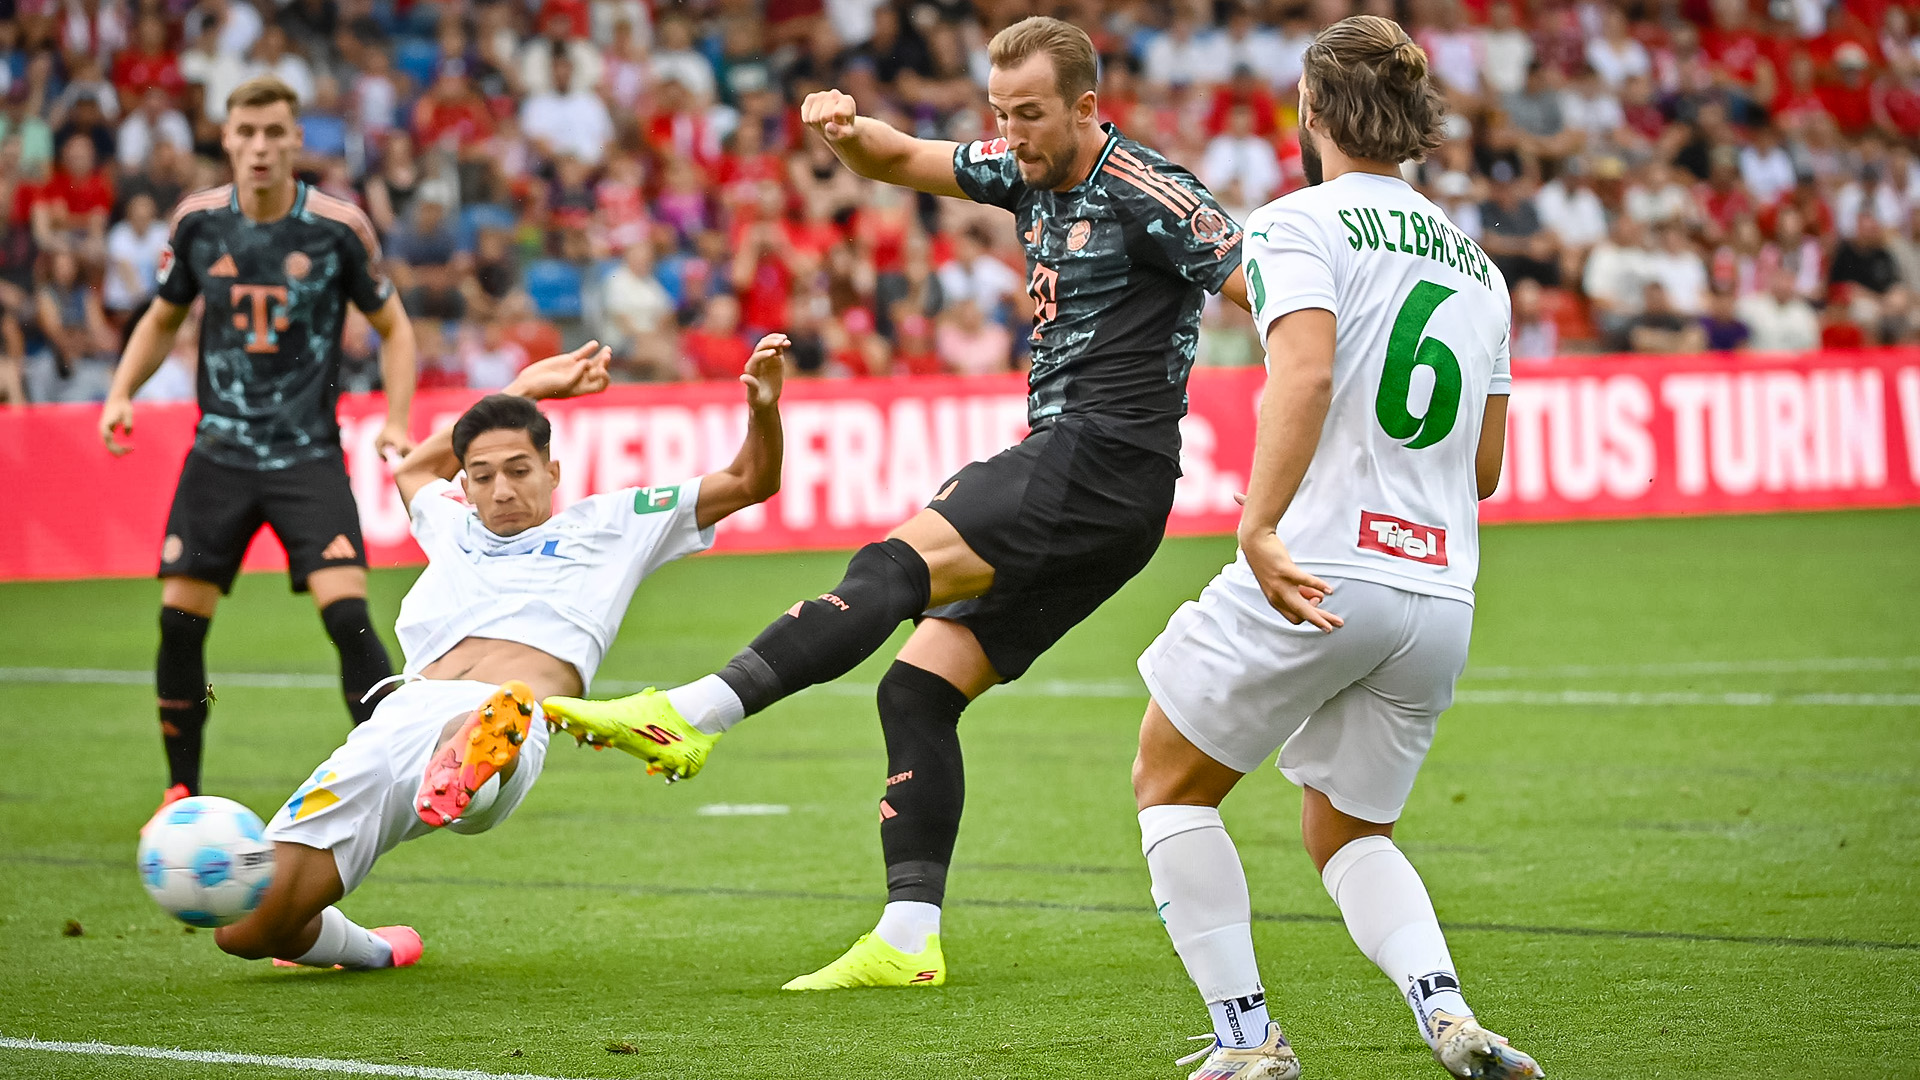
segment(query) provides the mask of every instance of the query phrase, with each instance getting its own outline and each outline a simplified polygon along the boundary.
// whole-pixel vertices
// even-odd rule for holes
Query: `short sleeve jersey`
[[[506,538],[492,533],[483,526],[455,482],[439,480],[421,487],[410,504],[411,531],[430,561],[403,601],[395,630],[404,654],[406,673],[418,673],[468,637],[498,638],[531,645],[573,665],[588,688],[640,581],[666,563],[711,546],[714,530],[699,528],[696,517],[700,480],[673,485],[621,490],[581,499],[542,524]]]
[[[1191,173],[1107,125],[1107,146],[1086,180],[1066,193],[1028,187],[1004,138],[961,145],[955,150],[955,181],[971,200],[1012,210],[1025,245],[1029,295],[1035,304],[1029,384],[1029,424],[1038,430],[1060,416],[1085,415],[1124,441],[1177,458],[1179,448],[1178,422],[1186,410],[1186,385],[1195,357],[1205,292],[1217,292],[1240,265],[1242,231]]]
[[[1283,196],[1251,214],[1247,226],[1246,279],[1262,341],[1277,318],[1304,309],[1326,309],[1336,317],[1332,398],[1315,455],[1277,530],[1296,562],[1313,573],[1369,580],[1408,591],[1472,601],[1478,565],[1476,457],[1486,398],[1510,393],[1510,303],[1505,280],[1483,251],[1432,203],[1398,178],[1348,172],[1333,180]],[[1244,558],[1228,572],[1252,583]]]
[[[198,397],[201,413],[194,450],[221,464],[266,471],[340,454],[337,409],[342,334],[348,302],[370,314],[386,303],[392,287],[378,268],[382,252],[370,221],[356,206],[299,183],[290,212],[275,222],[256,222],[242,213],[232,184],[197,192],[183,199],[173,218],[169,242],[159,258],[157,296],[182,307],[198,296],[205,299],[199,335]]]

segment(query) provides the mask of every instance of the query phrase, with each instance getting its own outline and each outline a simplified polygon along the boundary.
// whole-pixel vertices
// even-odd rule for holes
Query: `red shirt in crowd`
[[[113,184],[103,169],[84,177],[75,177],[57,168],[43,184],[29,186],[24,184],[16,198],[16,220],[30,217],[32,207],[50,203],[57,219],[62,219],[70,225],[95,213],[106,215],[111,211],[114,199]],[[26,198],[27,215],[19,215],[17,209],[22,196]]]
[[[1837,83],[1822,86],[1817,92],[1821,104],[1834,119],[1843,133],[1852,136],[1862,133],[1872,124],[1872,107],[1871,86],[1863,81],[1856,85]]]
[[[718,334],[697,326],[683,333],[681,337],[681,349],[693,363],[699,378],[705,380],[729,380],[738,376],[745,341],[738,335]]]
[[[167,52],[151,55],[139,53],[130,49],[122,53],[115,59],[110,80],[120,93],[135,99],[140,97],[148,87],[159,87],[175,98],[186,88],[175,56]]]
[[[484,103],[472,97],[451,102],[428,96],[421,99],[416,108],[414,118],[414,136],[422,149],[439,145],[443,139],[450,139],[461,149],[471,148],[491,137],[493,129],[493,117]]]

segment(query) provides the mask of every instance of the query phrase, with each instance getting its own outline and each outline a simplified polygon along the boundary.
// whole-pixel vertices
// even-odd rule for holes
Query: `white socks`
[[[745,717],[744,705],[731,688],[716,675],[710,674],[692,683],[670,689],[665,692],[668,702],[691,726],[705,734],[716,735],[724,732]]]
[[[1432,1012],[1441,1011],[1460,1016],[1473,1016],[1462,996],[1451,956],[1421,878],[1390,838],[1375,835],[1358,838],[1343,846],[1327,863],[1322,874],[1323,883],[1340,909],[1354,942],[1403,992],[1429,1044],[1433,1043]]]
[[[1226,1047],[1252,1047],[1264,1041],[1269,1020],[1251,939],[1249,894],[1242,866],[1216,807],[1158,804],[1139,811],[1143,850],[1150,870],[1154,903],[1180,958],[1213,1014],[1216,1035]]]
[[[886,906],[874,932],[889,945],[910,956],[919,954],[926,949],[928,938],[940,932],[941,908],[935,904],[912,901],[891,901]]]
[[[392,962],[392,949],[385,941],[349,920],[337,907],[329,906],[321,914],[321,930],[312,948],[302,955],[292,959],[298,964],[317,967],[374,968],[389,967]]]

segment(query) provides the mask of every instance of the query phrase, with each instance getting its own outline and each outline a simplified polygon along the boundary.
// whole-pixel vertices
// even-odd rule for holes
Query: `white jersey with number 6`
[[[1268,203],[1249,217],[1244,255],[1249,296],[1263,343],[1274,320],[1298,310],[1324,308],[1337,317],[1331,405],[1311,464],[1277,531],[1298,564],[1315,575],[1360,579],[1423,594],[1472,601],[1478,563],[1476,458],[1486,397],[1510,393],[1510,300],[1504,279],[1480,248],[1451,223],[1441,209],[1398,178],[1351,172]],[[1258,589],[1243,559],[1226,574]]]

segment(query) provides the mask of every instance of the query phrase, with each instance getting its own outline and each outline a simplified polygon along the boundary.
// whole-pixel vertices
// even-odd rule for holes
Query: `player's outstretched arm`
[[[764,336],[747,359],[740,381],[747,388],[748,430],[739,452],[729,467],[702,477],[696,509],[696,524],[704,530],[738,510],[770,499],[780,488],[783,459],[783,429],[778,407],[790,339],[777,333]]]
[[[801,121],[819,133],[836,155],[847,167],[860,176],[933,194],[959,198],[967,197],[954,178],[954,159],[958,144],[950,141],[922,139],[908,135],[875,118],[858,116],[854,98],[835,89],[810,93],[801,104]]]
[[[129,337],[126,348],[114,373],[108,395],[99,419],[99,433],[106,447],[116,456],[128,453],[133,448],[119,442],[117,436],[131,436],[133,429],[132,397],[157,371],[173,347],[177,333],[188,312],[189,308],[155,297]]]
[[[608,366],[611,350],[595,341],[589,341],[573,351],[544,359],[527,366],[503,392],[537,401],[581,396],[601,392],[609,383]],[[414,497],[424,485],[438,479],[452,479],[459,471],[460,463],[453,450],[453,425],[447,425],[419,443],[394,469],[394,478],[404,505],[411,507]]]
[[[407,454],[413,446],[410,434],[410,408],[417,378],[416,343],[410,320],[396,289],[380,308],[368,315],[369,321],[381,339],[379,355],[383,391],[387,405],[387,420],[375,443],[376,453],[384,455],[390,450],[401,455]]]
[[[1260,404],[1254,456],[1237,539],[1269,602],[1291,623],[1307,622],[1326,632],[1343,625],[1340,618],[1317,607],[1331,587],[1295,564],[1276,530],[1313,458],[1331,402],[1336,323],[1333,312],[1320,308],[1307,308],[1277,318],[1268,329],[1269,377]]]

